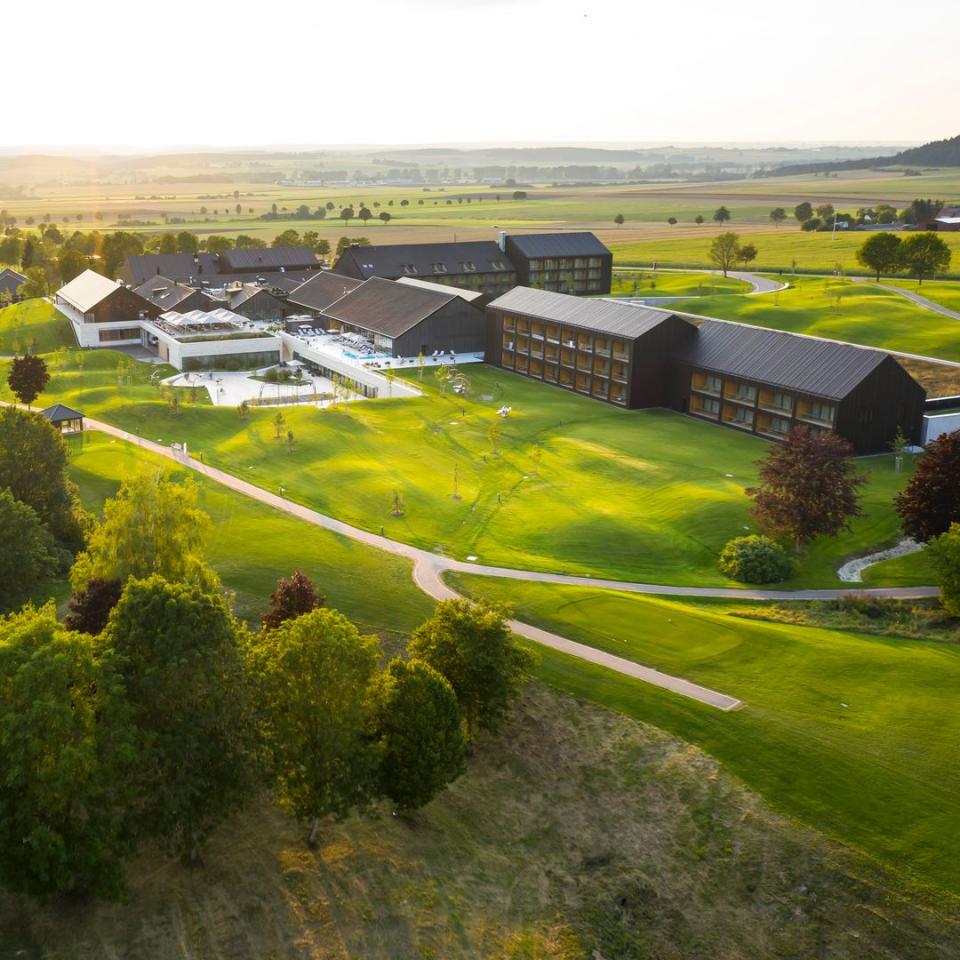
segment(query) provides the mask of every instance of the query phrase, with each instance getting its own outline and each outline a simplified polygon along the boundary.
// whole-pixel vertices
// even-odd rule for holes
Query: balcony
[[[736,406],[726,401],[723,406],[722,415],[722,422],[726,424],[748,432],[753,432],[754,422],[754,417],[753,410],[745,407]]]

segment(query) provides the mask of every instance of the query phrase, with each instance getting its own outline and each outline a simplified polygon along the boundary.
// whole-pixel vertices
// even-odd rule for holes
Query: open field
[[[862,231],[839,232],[834,240],[829,233],[804,233],[789,222],[779,228],[768,227],[760,229],[747,223],[733,222],[720,229],[715,225],[678,225],[669,236],[660,231],[648,237],[637,236],[619,243],[616,236],[605,235],[605,239],[613,253],[616,267],[631,266],[649,267],[654,263],[663,266],[696,267],[710,267],[709,248],[712,239],[721,232],[732,231],[739,233],[742,243],[753,242],[759,254],[750,269],[786,275],[794,270],[811,272],[834,273],[838,266],[844,272],[856,274],[868,272],[856,262],[856,251],[870,234]],[[952,250],[951,274],[960,275],[960,233],[943,233],[942,238]]]
[[[132,445],[116,441],[93,431],[69,439],[70,475],[79,486],[85,508],[98,513],[104,499],[114,495],[123,478],[147,470],[163,469],[179,479],[190,474],[199,485],[201,507],[212,517],[213,524],[207,542],[207,555],[228,590],[234,592],[236,613],[256,626],[280,577],[299,569],[312,578],[330,607],[336,607],[366,630],[408,632],[430,615],[433,603],[413,585],[409,563],[298,521],[176,466]]]
[[[960,646],[753,621],[733,616],[736,605],[726,602],[693,604],[591,589],[498,580],[473,576],[451,576],[451,582],[471,594],[510,603],[519,618],[579,641],[742,698],[745,706],[729,715],[544,649],[537,677],[563,689],[658,726],[706,749],[777,807],[927,881],[960,893],[960,837],[954,827],[960,814],[960,771],[954,761],[960,718],[952,707],[960,684]]]
[[[116,352],[86,351],[84,368],[56,369],[42,401],[61,401],[159,443],[187,441],[192,455],[272,491],[284,485],[287,497],[348,522],[424,548],[492,564],[665,583],[713,585],[727,583],[714,566],[722,544],[751,525],[744,489],[756,481],[756,462],[769,448],[763,440],[662,410],[626,411],[478,364],[466,369],[473,387],[469,399],[442,393],[428,380],[424,399],[362,401],[336,411],[285,407],[283,432],[294,431],[295,449],[275,439],[274,410],[253,411],[245,422],[234,410],[187,403],[177,416],[146,379],[148,368],[135,364],[136,383],[117,385]],[[897,521],[890,502],[907,475],[895,475],[888,456],[861,461],[871,477],[864,499],[865,514],[847,535],[811,546],[790,586],[836,586],[835,567],[846,558],[896,539]],[[393,516],[393,499],[398,490],[404,503],[404,516]],[[514,408],[508,420],[499,420],[495,412],[505,402]],[[489,432],[494,422],[501,429],[495,454]],[[460,499],[452,497],[456,469]]]
[[[481,740],[466,775],[416,816],[393,817],[383,808],[377,818],[324,824],[317,850],[303,844],[303,830],[263,801],[216,832],[199,871],[146,855],[134,867],[129,905],[56,903],[43,907],[0,896],[0,960],[200,960],[411,960],[561,960],[681,958],[685,960],[841,956],[848,960],[954,958],[960,935],[958,907],[950,897],[916,894],[864,859],[776,816],[699,750],[643,725],[535,684],[530,688],[498,741]]]
[[[960,361],[960,322],[914,304],[898,294],[878,285],[831,278],[794,278],[789,289],[779,293],[759,296],[722,296],[691,299],[669,305],[674,309],[762,326],[956,361]]]

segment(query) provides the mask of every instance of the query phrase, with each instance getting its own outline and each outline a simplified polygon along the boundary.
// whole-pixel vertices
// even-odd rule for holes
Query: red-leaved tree
[[[45,361],[39,356],[28,354],[22,357],[14,357],[7,378],[9,386],[20,402],[24,403],[29,407],[45,388],[50,378]]]
[[[758,487],[747,489],[746,493],[754,500],[753,514],[761,530],[774,536],[788,538],[794,542],[797,549],[821,535],[833,536],[849,527],[851,519],[862,514],[858,501],[858,490],[867,478],[856,473],[853,461],[853,448],[845,439],[832,432],[813,433],[803,427],[795,427],[788,436],[785,443],[773,446],[765,460],[760,462],[760,482]]]
[[[901,519],[902,528],[907,535],[920,542],[926,542],[946,532],[954,522],[960,522],[960,430],[941,436],[927,445],[924,453],[917,463],[915,471],[903,490],[894,500],[894,506]]]
[[[287,620],[292,620],[325,605],[325,597],[319,595],[311,581],[301,571],[296,571],[288,578],[280,578],[277,589],[271,596],[270,607],[261,620],[263,630],[271,630]]]

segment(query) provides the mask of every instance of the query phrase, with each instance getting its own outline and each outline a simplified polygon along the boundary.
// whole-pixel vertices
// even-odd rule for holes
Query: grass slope
[[[750,288],[749,284],[734,278],[715,274],[633,270],[621,270],[612,277],[611,296],[669,297],[689,297],[719,294],[748,293]]]
[[[208,559],[219,573],[226,588],[235,593],[235,609],[240,616],[257,624],[279,579],[298,569],[310,576],[331,605],[368,630],[409,632],[431,614],[433,603],[413,585],[409,563],[296,520],[189,472],[199,486],[201,506],[214,520],[207,546]],[[87,432],[83,438],[70,438],[70,476],[77,482],[86,508],[98,513],[105,498],[114,495],[123,478],[147,470],[169,470],[172,477],[183,478],[188,472],[132,445],[110,439],[102,434]]]
[[[75,341],[69,323],[48,301],[41,299],[32,299],[0,309],[0,355],[30,352],[35,353],[49,353],[61,347],[75,346]]]
[[[792,281],[791,287],[781,293],[759,296],[718,296],[686,300],[671,305],[674,309],[772,328],[950,360],[960,360],[960,322],[915,305],[897,293],[882,286],[854,281],[818,278],[800,278]]]
[[[960,770],[955,761],[960,718],[954,706],[960,686],[960,646],[760,622],[734,617],[726,604],[693,604],[578,588],[471,577],[452,578],[469,593],[510,603],[520,618],[584,643],[740,697],[745,705],[733,713],[724,713],[545,649],[537,674],[546,682],[658,726],[704,748],[781,809],[933,884],[960,893],[960,837],[954,827],[960,814]]]
[[[411,960],[547,960],[650,960],[734,960],[738,958],[841,957],[850,960],[926,960],[956,956],[959,917],[955,901],[912,896],[862,859],[770,813],[712,760],[668,735],[536,685],[528,691],[497,743],[482,739],[464,777],[420,813],[324,824],[318,850],[306,849],[301,829],[263,801],[218,830],[198,871],[147,855],[134,866],[129,905],[53,903],[45,907],[0,895],[0,960],[199,960]]]
[[[440,394],[428,377],[426,398],[359,402],[341,412],[319,411],[311,407],[284,409],[285,427],[295,432],[295,450],[275,438],[272,410],[258,411],[242,422],[234,410],[189,404],[177,417],[145,379],[148,368],[135,366],[136,383],[117,386],[115,352],[86,352],[83,371],[73,366],[55,371],[44,401],[58,400],[148,438],[165,442],[186,440],[193,455],[275,492],[282,483],[289,497],[354,524],[429,549],[494,564],[669,583],[724,584],[714,562],[721,546],[751,523],[744,489],[756,481],[756,461],[770,449],[762,440],[661,410],[625,411],[479,364],[468,367],[473,392],[469,398]],[[866,513],[846,536],[816,545],[808,552],[792,585],[836,585],[835,568],[845,557],[895,539],[898,524],[890,500],[906,476],[895,476],[886,458],[863,461],[872,478],[864,499]],[[393,493],[399,490],[406,506],[402,518],[392,515]],[[501,429],[498,455],[493,454],[488,431],[495,422]],[[515,411],[503,422],[495,414],[504,402]],[[460,500],[452,499],[454,469],[459,475]]]

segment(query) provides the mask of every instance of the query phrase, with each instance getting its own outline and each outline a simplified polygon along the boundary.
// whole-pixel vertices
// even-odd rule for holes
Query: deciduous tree
[[[129,812],[132,799],[132,774],[138,763],[137,740],[126,703],[124,687],[113,655],[84,634],[70,633],[58,624],[52,603],[39,611],[30,609],[8,618],[0,618],[0,880],[11,889],[34,895],[83,893],[118,899],[123,894],[123,859],[129,849]]]
[[[46,363],[41,357],[33,355],[26,355],[13,358],[7,378],[8,385],[19,401],[29,406],[45,388],[50,378]]]
[[[918,278],[918,284],[922,285],[923,279],[944,271],[949,267],[951,259],[951,250],[942,238],[933,232],[923,232],[910,234],[903,242],[901,248],[902,262],[911,275]]]
[[[754,501],[753,514],[762,530],[772,535],[790,537],[797,549],[821,535],[832,536],[849,527],[851,519],[862,514],[858,492],[866,478],[856,473],[852,448],[846,440],[831,431],[814,433],[804,427],[795,427],[788,436],[785,443],[773,446],[765,460],[760,462],[760,485],[745,491]]]
[[[809,220],[813,217],[813,208],[811,202],[805,201],[796,205],[794,209],[794,215],[798,222],[803,223]]]
[[[931,541],[928,550],[938,575],[938,580],[941,590],[941,602],[944,608],[951,616],[960,617],[960,523],[955,522],[950,525],[949,529]]]
[[[250,714],[237,626],[222,597],[186,583],[170,583],[157,575],[143,580],[129,579],[103,635],[103,644],[117,655],[131,713],[142,743],[136,776],[140,830],[195,861],[202,841],[210,829],[249,797],[252,787],[249,759]]]
[[[787,217],[786,210],[782,207],[776,207],[771,210],[769,216],[770,220],[778,227]]]
[[[317,592],[311,580],[300,571],[296,571],[288,578],[280,578],[277,588],[271,596],[269,609],[262,618],[261,625],[264,630],[272,629],[289,620],[294,619],[325,605],[325,598]]]
[[[896,496],[894,503],[904,533],[918,542],[926,542],[946,532],[953,523],[960,522],[960,430],[941,436],[927,445],[903,491]]]
[[[721,205],[713,214],[712,219],[716,222],[722,224],[730,220],[731,218],[731,213],[725,206]]]
[[[0,410],[0,489],[6,488],[18,500],[31,506],[60,545],[73,553],[82,546],[85,517],[79,506],[74,486],[67,476],[67,456],[65,443],[57,430],[39,415],[10,407]]]
[[[448,600],[438,603],[433,616],[414,632],[409,648],[411,656],[423,660],[446,677],[455,691],[471,735],[479,728],[496,732],[508,708],[526,679],[531,660],[530,655],[517,644],[507,625],[504,611],[498,607],[472,603],[465,600]]]
[[[71,582],[75,590],[80,590],[93,578],[126,580],[131,577],[142,578],[157,574],[172,582],[191,582],[211,591],[219,585],[218,577],[206,564],[203,546],[210,520],[199,507],[197,489],[192,481],[176,482],[162,475],[145,473],[128,478],[122,483],[116,496],[105,502],[102,521],[96,524],[90,535],[87,549],[78,556],[71,571]]]
[[[52,536],[31,507],[19,501],[6,489],[0,489],[0,614],[15,609],[29,597],[31,592],[56,573],[58,566],[58,556]]]
[[[427,804],[437,793],[463,773],[466,744],[457,696],[449,682],[438,672],[422,661],[395,658],[374,685],[372,727],[379,755],[378,776],[379,791],[403,811],[417,809]]]
[[[309,843],[315,842],[321,817],[342,817],[367,804],[376,794],[376,752],[368,735],[370,686],[375,674],[380,649],[376,637],[361,637],[355,626],[335,610],[318,609],[259,634],[248,650],[248,673],[254,680],[264,770],[281,806],[303,821],[311,821]]]
[[[757,254],[756,247],[752,244],[741,246],[739,234],[732,232],[728,232],[719,235],[712,240],[708,253],[711,261],[727,276],[729,270],[739,262],[748,262],[756,258]]]
[[[878,282],[882,274],[890,274],[898,272],[902,266],[902,243],[900,237],[890,232],[877,232],[868,237],[856,252],[857,261],[875,273]]]
[[[94,578],[72,596],[68,604],[68,612],[63,620],[68,630],[87,633],[94,636],[99,635],[106,626],[110,613],[119,601],[122,591],[122,582],[117,579]]]

